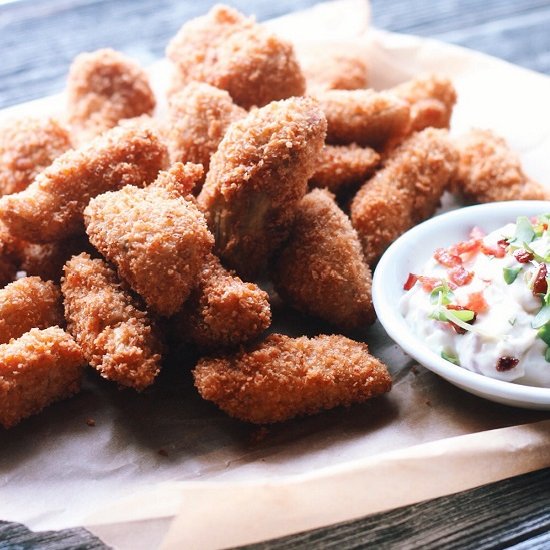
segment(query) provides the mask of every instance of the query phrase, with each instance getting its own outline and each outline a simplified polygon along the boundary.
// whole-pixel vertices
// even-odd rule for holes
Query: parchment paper
[[[366,333],[353,335],[367,340],[372,352],[388,364],[395,380],[391,394],[348,410],[338,409],[313,417],[294,420],[263,431],[231,419],[197,396],[190,374],[194,358],[183,353],[161,375],[154,387],[140,395],[118,389],[89,372],[83,391],[72,399],[55,405],[11,430],[0,432],[0,519],[24,522],[34,529],[54,529],[83,524],[118,548],[186,547],[211,548],[250,542],[339,521],[457,491],[550,465],[550,414],[506,407],[479,399],[456,388],[410,361],[377,324]],[[520,153],[530,175],[549,185],[550,131],[550,79],[474,52],[427,40],[366,29],[368,4],[355,0],[345,0],[324,5],[271,22],[273,28],[303,45],[305,41],[342,41],[365,50],[371,70],[371,82],[376,89],[390,86],[421,72],[440,70],[452,77],[460,94],[452,129],[457,133],[473,125],[493,128],[506,137]],[[298,315],[276,309],[274,329],[291,334],[330,332],[330,327],[305,321]],[[10,109],[8,113],[62,110],[61,96]],[[162,82],[167,72],[165,63],[153,67],[155,82]],[[88,426],[87,419],[95,419],[95,427]]]

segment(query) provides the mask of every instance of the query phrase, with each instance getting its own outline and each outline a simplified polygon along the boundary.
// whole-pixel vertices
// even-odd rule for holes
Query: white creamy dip
[[[413,331],[434,351],[457,365],[492,378],[543,387],[550,387],[550,215],[543,215],[531,220],[523,217],[485,236],[476,228],[467,240],[445,249],[439,249],[419,273],[410,274],[404,287],[406,291],[400,301],[400,311]]]

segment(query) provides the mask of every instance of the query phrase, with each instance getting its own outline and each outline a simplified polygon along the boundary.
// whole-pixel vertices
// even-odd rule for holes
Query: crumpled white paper
[[[152,548],[164,541],[165,548],[230,546],[327,524],[449,493],[550,465],[550,414],[516,409],[484,401],[452,386],[410,361],[377,324],[364,335],[373,353],[389,364],[395,383],[390,395],[347,410],[340,409],[271,427],[265,432],[231,419],[197,396],[190,377],[191,359],[184,357],[163,372],[158,383],[142,395],[120,390],[90,372],[81,395],[55,405],[13,429],[0,432],[0,519],[27,523],[32,529],[55,529],[84,524],[108,543],[121,548]],[[550,79],[478,53],[424,39],[368,30],[368,3],[358,0],[331,2],[269,23],[276,31],[299,42],[310,40],[345,41],[366,50],[374,88],[386,88],[422,72],[442,71],[453,78],[460,97],[453,120],[453,133],[475,126],[494,128],[520,152],[529,175],[550,186],[550,101]],[[321,325],[305,325],[300,316],[276,311],[276,329],[296,334],[330,329]],[[8,109],[6,114],[62,111],[62,98],[58,96]],[[152,67],[154,81],[161,84],[167,75],[165,62]],[[86,425],[89,418],[95,419],[95,428]]]

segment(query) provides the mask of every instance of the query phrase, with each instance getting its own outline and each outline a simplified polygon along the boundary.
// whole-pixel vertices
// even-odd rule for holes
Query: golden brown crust
[[[338,42],[332,43],[325,42],[320,43],[308,41],[296,48],[298,59],[307,83],[307,93],[314,93],[318,91],[333,89],[345,89],[350,90],[367,88],[368,83],[368,67],[365,59],[366,52],[352,43],[344,44]]]
[[[0,128],[0,196],[14,193],[24,190],[42,170],[49,166],[55,159],[71,147],[68,131],[52,118],[25,117],[4,122]]]
[[[302,95],[305,90],[305,80],[290,43],[273,35],[252,18],[248,18],[231,8],[218,4],[206,15],[187,22],[172,40],[166,50],[167,55],[178,67],[181,74],[181,82],[187,83],[193,80],[204,82],[228,91],[235,103],[247,109],[253,106],[263,106],[271,101]]]
[[[431,216],[439,204],[441,195],[455,174],[458,160],[456,150],[450,145],[446,130],[428,128],[411,136],[392,152],[386,161],[384,167],[360,189],[351,204],[351,217],[352,223],[360,237],[367,262],[371,265],[377,261],[390,243],[415,224]]]
[[[31,242],[49,242],[64,239],[83,231],[82,213],[91,198],[106,191],[120,188],[128,184],[142,186],[153,181],[167,161],[167,151],[156,135],[148,131],[131,128],[113,128],[78,150],[71,150],[56,159],[53,164],[40,174],[30,186],[22,192],[0,198],[0,218],[15,236]]]
[[[367,345],[336,335],[311,338],[302,337],[293,339],[279,334],[273,334],[266,338],[263,343],[229,356],[201,359],[194,370],[195,385],[203,398],[212,401],[228,414],[239,419],[255,423],[269,423],[283,421],[298,415],[313,414],[322,410],[363,401],[389,391],[391,387],[391,378],[384,364],[369,354]]]
[[[117,125],[120,120],[136,117],[145,114],[152,114],[156,102],[145,72],[136,62],[119,52],[109,49],[101,49],[94,52],[80,54],[74,59],[69,72],[67,84],[67,105],[68,119],[79,143],[87,142],[104,131]]]
[[[137,303],[123,287],[117,277],[115,271],[102,260],[98,259],[92,260],[88,254],[81,254],[72,258],[65,266],[65,276],[62,282],[65,310],[69,331],[80,345],[87,360],[105,378],[140,391],[152,384],[160,369],[161,345],[152,323],[147,313],[138,307]]]
[[[349,330],[373,323],[375,316],[371,294],[371,273],[363,254],[358,236],[346,214],[340,210],[331,194],[325,190],[316,189],[310,192],[300,201],[290,238],[279,254],[275,263],[273,275],[276,290],[288,304],[306,313],[320,318],[340,328]]]
[[[80,348],[69,334],[57,327],[51,327],[44,330],[33,329],[16,339],[0,345],[0,424],[6,428],[12,427],[28,416],[35,414],[51,403],[70,396],[79,391],[83,369],[85,362]]]
[[[255,284],[242,281],[236,274],[224,268],[216,256],[210,253],[198,276],[198,282],[189,299],[175,321],[179,335],[190,339],[202,348],[215,348],[232,346],[247,342],[261,334],[271,323],[271,312],[267,293],[263,291]]]
[[[361,146],[370,147],[381,150],[401,140],[406,134],[409,124],[409,107],[407,103],[389,92],[378,92],[371,90],[329,90],[315,94],[327,119],[327,134],[326,141],[330,144],[347,144],[356,143]]]
[[[380,155],[373,149],[360,147],[355,144],[339,146],[324,145],[318,161],[315,173],[309,181],[310,187],[328,188],[332,193],[337,193],[342,189],[363,183],[373,174],[380,161]]]
[[[0,291],[0,344],[6,343],[13,338],[18,338],[33,328],[43,329],[57,325],[64,326],[64,317],[59,288],[51,282],[46,282],[37,277],[25,277],[9,284]]]
[[[228,130],[218,149],[211,159],[210,169],[198,200],[199,204],[207,214],[208,223],[216,239],[216,249],[220,257],[246,279],[251,279],[264,268],[271,253],[288,235],[296,204],[306,192],[308,179],[312,176],[324,141],[326,126],[325,118],[315,101],[309,98],[292,98],[287,100],[273,102],[262,108],[251,111],[247,117],[230,125]]]
[[[464,197],[467,201],[481,203],[515,200],[550,200],[550,191],[540,184],[528,178],[523,171],[519,158],[508,146],[505,140],[488,130],[475,129],[454,141],[459,153],[459,163],[456,179],[452,184],[452,190]]]
[[[169,104],[169,115],[167,136],[171,162],[189,162],[202,164],[206,173],[208,169],[211,155],[216,151],[230,123],[246,116],[246,111],[234,104],[230,96],[225,90],[221,90],[205,83],[192,82],[179,92],[171,96]]]
[[[428,127],[449,128],[452,113],[457,97],[456,91],[451,80],[442,75],[432,74],[417,77],[401,84],[389,90],[408,103],[411,109],[411,121],[409,131],[411,133]]]
[[[127,186],[118,191],[105,193],[91,200],[85,211],[86,230],[92,244],[110,261],[116,265],[119,274],[145,301],[150,308],[159,314],[168,316],[177,312],[189,295],[204,261],[214,242],[203,215],[194,203],[185,199],[177,193],[179,176],[187,177],[187,171],[179,165],[175,165],[168,174],[161,173],[157,182],[144,189]],[[188,186],[187,179],[182,185]],[[170,184],[170,179],[176,180]]]

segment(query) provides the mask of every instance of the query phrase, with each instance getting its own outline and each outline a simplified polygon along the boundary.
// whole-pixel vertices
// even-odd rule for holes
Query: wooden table
[[[79,52],[107,46],[122,50],[146,64],[162,56],[165,44],[184,21],[204,12],[214,1],[199,2],[171,0],[21,0],[0,5],[0,108],[61,91],[70,61]],[[381,548],[516,548],[550,548],[550,468],[540,471],[450,496],[341,524],[256,545],[252,548],[352,548],[370,546]],[[378,27],[393,31],[433,37],[482,51],[550,75],[550,5],[548,0],[464,0],[460,2],[449,0],[372,0],[373,20]],[[95,549],[107,547],[83,528],[35,534],[21,525],[0,521],[0,549],[29,548],[66,549],[70,548]],[[315,4],[315,0],[238,0],[230,3],[243,11],[256,13],[259,19],[266,19]]]

